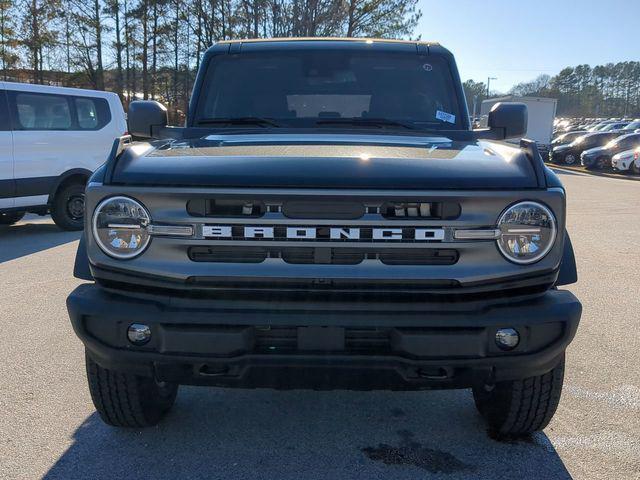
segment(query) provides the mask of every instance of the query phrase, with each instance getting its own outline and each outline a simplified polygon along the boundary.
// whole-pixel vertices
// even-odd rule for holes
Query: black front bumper
[[[202,384],[233,387],[384,389],[461,388],[483,383],[524,378],[545,373],[556,365],[575,334],[581,314],[581,304],[569,291],[550,290],[533,298],[497,299],[477,301],[422,301],[418,299],[376,298],[313,297],[302,300],[251,296],[244,298],[189,298],[148,295],[143,298],[106,290],[94,284],[83,284],[67,298],[67,306],[74,329],[92,358],[104,367],[186,384]],[[501,351],[494,342],[496,329],[513,326],[520,334],[520,344],[510,352]],[[143,347],[136,347],[127,340],[126,329],[133,322],[150,325],[152,339]]]

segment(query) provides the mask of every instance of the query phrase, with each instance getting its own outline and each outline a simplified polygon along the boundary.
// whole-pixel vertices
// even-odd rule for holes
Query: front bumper
[[[317,297],[304,299],[243,298],[189,298],[148,295],[142,298],[109,291],[92,283],[77,287],[66,300],[73,328],[85,345],[90,356],[104,367],[186,384],[203,384],[231,387],[389,389],[463,388],[478,384],[523,378],[545,373],[554,367],[575,335],[581,313],[581,303],[568,291],[551,290],[534,298],[446,302],[378,298],[356,299]],[[512,352],[501,351],[494,343],[495,331],[501,327],[513,327],[519,331],[522,340]],[[126,330],[133,322],[149,324],[153,336],[148,344],[138,348],[127,341]]]
[[[617,171],[625,171],[629,170],[630,167],[634,160],[632,156],[631,158],[616,158],[612,159],[612,168]]]

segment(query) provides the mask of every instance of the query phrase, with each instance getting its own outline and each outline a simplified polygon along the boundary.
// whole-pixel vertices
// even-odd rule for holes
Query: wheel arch
[[[56,179],[49,192],[48,202],[50,205],[53,201],[56,195],[60,190],[63,187],[78,180],[82,183],[86,183],[88,179],[89,179],[93,172],[87,169],[79,168],[75,168],[77,169],[72,169],[65,172]]]

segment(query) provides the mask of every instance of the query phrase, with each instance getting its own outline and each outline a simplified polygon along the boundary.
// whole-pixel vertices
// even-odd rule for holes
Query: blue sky
[[[555,74],[563,67],[586,63],[591,65],[630,60],[640,61],[640,0],[474,0],[418,0],[423,16],[416,32],[425,40],[438,41],[455,54],[463,81],[469,78],[486,82],[488,76],[499,78],[491,81],[491,90],[506,92],[516,83],[534,78],[541,73]]]

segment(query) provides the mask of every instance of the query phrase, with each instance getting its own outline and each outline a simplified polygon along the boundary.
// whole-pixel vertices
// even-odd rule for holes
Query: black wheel
[[[577,161],[577,156],[573,154],[567,154],[564,158],[564,164],[567,165],[574,165]]]
[[[92,400],[97,411],[104,422],[112,426],[138,428],[156,425],[174,404],[178,388],[178,384],[163,382],[157,382],[154,378],[143,377],[102,368],[85,353],[88,384]]]
[[[16,223],[21,220],[24,216],[26,212],[8,212],[4,213],[0,213],[0,225],[11,225]]]
[[[84,214],[84,184],[78,183],[73,183],[65,186],[57,192],[52,204],[51,211],[52,218],[59,227],[65,230],[75,231],[83,229]]]
[[[564,374],[564,356],[560,363],[552,370],[544,375],[513,381],[497,383],[493,388],[481,387],[473,387],[473,394],[476,406],[478,410],[488,423],[490,435],[497,437],[516,437],[529,435],[546,427],[555,413],[560,399]]]
[[[596,159],[594,163],[593,168],[600,170],[604,170],[608,165],[609,167],[610,163],[609,159],[605,156],[601,156]]]
[[[640,158],[639,160],[635,160],[631,163],[630,168],[632,174],[636,175],[640,175]]]

